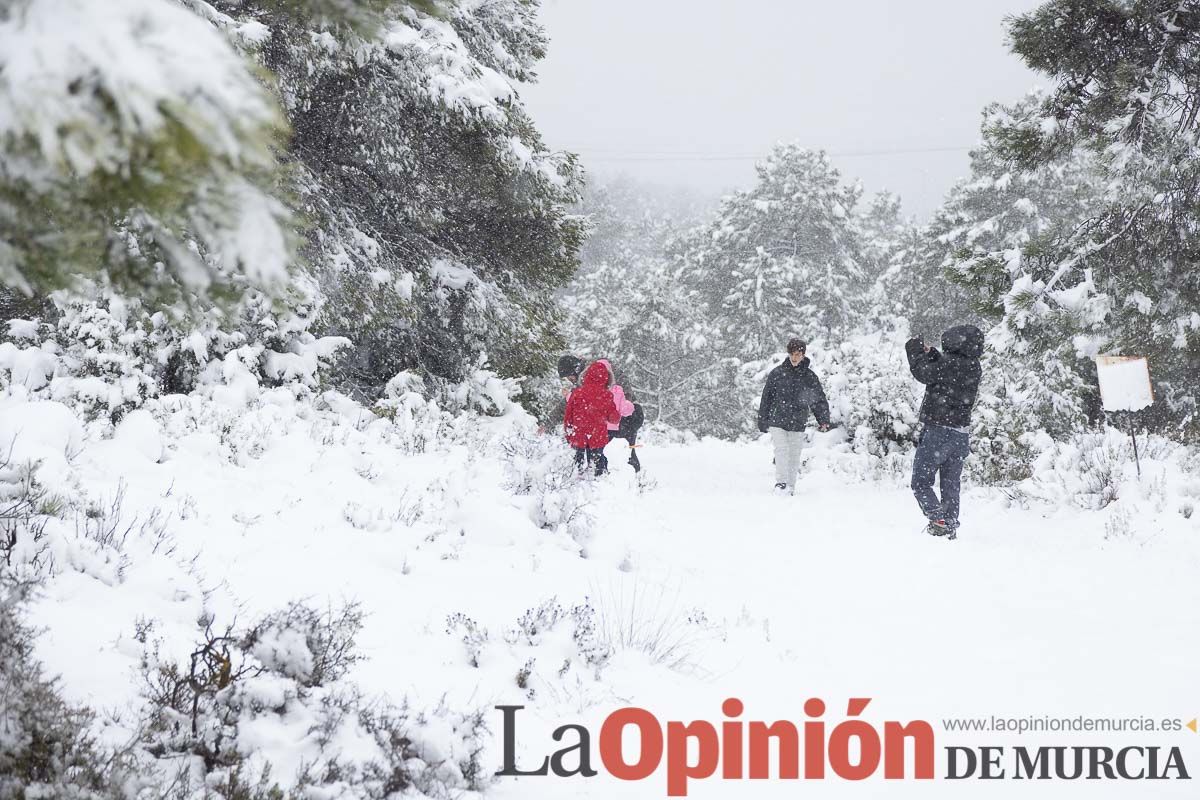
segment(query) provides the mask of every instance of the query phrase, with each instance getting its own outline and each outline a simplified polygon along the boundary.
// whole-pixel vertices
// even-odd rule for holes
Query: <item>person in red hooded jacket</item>
[[[609,424],[618,425],[621,418],[613,396],[608,387],[610,371],[604,362],[594,362],[585,372],[580,386],[571,393],[568,399],[564,416],[564,426],[567,440],[575,450],[575,460],[578,467],[594,464],[597,476],[607,471],[603,450],[609,439]]]

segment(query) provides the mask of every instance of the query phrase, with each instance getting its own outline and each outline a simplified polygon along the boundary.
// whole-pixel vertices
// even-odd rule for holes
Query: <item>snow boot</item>
[[[957,538],[955,529],[946,523],[946,520],[930,520],[926,531],[931,535],[937,537],[947,537],[949,541]]]
[[[778,496],[784,496],[790,494],[788,487],[786,483],[776,483],[774,487],[774,494]]]

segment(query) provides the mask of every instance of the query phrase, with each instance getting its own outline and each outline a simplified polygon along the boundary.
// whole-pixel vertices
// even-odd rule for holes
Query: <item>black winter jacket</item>
[[[958,428],[969,427],[971,412],[976,400],[981,378],[980,358],[984,349],[984,335],[977,327],[965,325],[951,328],[944,333],[942,339],[943,353],[932,347],[927,353],[920,338],[912,338],[906,344],[906,353],[912,375],[927,387],[920,411],[921,423]]]
[[[769,373],[760,403],[758,414],[758,429],[764,433],[771,427],[778,427],[788,431],[801,431],[805,429],[810,408],[821,425],[829,425],[829,406],[819,379],[809,366],[811,361],[805,356],[797,366],[793,366],[788,357]]]

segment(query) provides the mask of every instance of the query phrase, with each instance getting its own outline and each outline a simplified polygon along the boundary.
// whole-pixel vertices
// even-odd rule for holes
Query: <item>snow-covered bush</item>
[[[127,541],[146,540],[147,550],[168,553],[172,546],[162,513],[153,511],[138,518],[122,513],[122,490],[106,500],[82,490],[72,463],[83,443],[83,426],[67,407],[57,402],[0,397],[0,497],[0,553],[5,567],[17,575],[47,577],[66,571],[78,571],[111,586],[121,582]]]
[[[481,710],[456,711],[442,704],[425,710],[366,697],[346,677],[346,671],[361,659],[354,642],[363,615],[355,604],[322,613],[296,602],[241,632],[231,625],[219,629],[209,613],[199,619],[200,638],[183,661],[164,656],[151,626],[143,626],[137,638],[145,644],[142,672],[148,717],[142,726],[142,744],[150,755],[184,765],[176,778],[177,796],[185,800],[215,797],[227,799],[332,796],[362,800],[384,800],[404,791],[441,800],[484,788],[490,775],[482,761],[488,736]],[[275,766],[281,763],[297,765],[295,773],[283,773]]]
[[[16,579],[0,566],[0,799],[19,800],[38,798],[72,798],[76,800],[123,800],[139,791],[152,789],[152,783],[139,768],[129,753],[106,750],[91,735],[92,712],[64,701],[58,683],[44,674],[42,665],[33,656],[35,633],[23,622],[23,605],[37,584]]]
[[[325,797],[339,791],[356,800],[385,800],[406,791],[434,800],[455,800],[470,792],[482,791],[491,783],[492,771],[484,763],[490,732],[482,709],[465,712],[453,710],[443,703],[422,712],[404,704],[361,704],[353,721],[364,736],[375,745],[373,757],[354,763],[336,752],[319,765],[324,774],[320,781],[298,781],[297,789],[302,791],[311,786],[319,787]]]
[[[410,372],[401,372],[388,381],[384,389],[384,397],[375,403],[373,410],[379,415],[393,422],[406,452],[413,453],[425,452],[445,431],[449,423],[449,414],[442,410],[436,400],[426,398],[426,382],[422,377]]]
[[[531,700],[536,696],[536,679],[540,674],[536,668],[538,657],[549,662],[558,678],[564,678],[569,672],[587,670],[594,678],[612,655],[611,645],[601,640],[597,623],[597,613],[588,600],[568,608],[552,598],[527,611],[504,634],[504,641],[516,651],[518,659],[528,656],[518,673],[518,684]]]
[[[489,630],[464,613],[454,613],[447,618],[446,633],[462,641],[468,663],[476,669],[486,662],[494,663],[498,658],[512,660],[517,686],[532,700],[541,689],[557,692],[563,680],[590,683],[596,681],[613,653],[612,645],[602,637],[597,611],[586,598],[580,603],[568,607],[551,598],[527,610],[513,624],[505,628],[500,639],[493,639]],[[539,663],[548,665],[546,670],[538,669]]]
[[[514,398],[521,392],[519,380],[509,378],[502,378],[493,371],[481,366],[470,373],[465,380],[455,386],[448,386],[445,391],[447,409],[452,413],[472,411],[488,416],[503,416],[515,408]],[[486,363],[486,357],[481,357],[481,363]]]
[[[322,686],[341,679],[362,657],[355,649],[355,638],[361,629],[364,617],[360,604],[350,603],[338,609],[330,608],[320,612],[302,603],[292,603],[283,610],[269,615],[247,632],[240,643],[241,648],[251,653],[268,668],[292,678],[305,688]]]
[[[0,554],[4,573],[13,570],[20,574],[44,574],[49,568],[50,555],[48,551],[47,528],[51,521],[60,517],[63,512],[61,501],[51,495],[38,481],[36,464],[28,463],[12,466],[7,461],[0,464]]]
[[[488,630],[470,617],[458,611],[447,618],[446,629],[447,634],[461,639],[467,655],[469,664],[478,669],[483,651],[489,640]]]
[[[239,765],[241,758],[236,746],[237,726],[243,710],[252,698],[247,693],[247,685],[267,671],[266,667],[239,648],[241,638],[231,626],[218,630],[213,616],[205,614],[198,621],[201,637],[185,661],[176,661],[162,655],[156,642],[145,654],[142,663],[144,694],[149,710],[149,720],[144,734],[147,748],[157,758],[171,754],[193,756],[201,762],[205,774]],[[273,706],[281,710],[287,697],[281,693]]]
[[[702,610],[682,606],[678,595],[672,595],[664,584],[653,588],[634,577],[612,584],[595,599],[595,640],[604,652],[634,651],[640,653],[651,662],[673,670],[692,671],[698,668],[698,649],[704,640],[712,638],[715,632]]]
[[[1138,475],[1131,441],[1126,434],[1114,428],[1078,433],[1063,440],[1054,440],[1044,434],[1038,436],[1029,467],[1030,477],[1010,487],[1010,497],[1024,505],[1034,501],[1058,508],[1078,509],[1103,513],[1111,538],[1131,537],[1143,520],[1155,520],[1170,507],[1188,518],[1187,508],[1200,494],[1200,485],[1181,479],[1196,459],[1195,451],[1158,435],[1139,436],[1138,442],[1142,474]]]
[[[499,444],[505,468],[505,488],[516,495],[528,497],[527,507],[530,518],[539,528],[567,533],[582,545],[586,541],[593,523],[588,509],[592,503],[592,485],[575,465],[572,452],[559,437],[527,433],[503,439]]]
[[[266,387],[289,386],[301,393],[319,390],[324,369],[347,341],[339,337],[316,338],[308,330],[308,318],[295,311],[277,311],[265,295],[252,292],[224,309],[193,309],[180,318],[171,309],[151,311],[141,300],[124,298],[110,291],[94,290],[97,296],[87,299],[62,293],[54,295],[55,321],[8,319],[8,341],[0,343],[0,388],[21,387],[35,396],[52,398],[80,411],[88,419],[106,419],[113,423],[154,396],[198,391],[238,410],[259,396]]]
[[[815,368],[819,373],[829,401],[832,422],[847,428],[857,452],[864,452],[882,458],[893,452],[909,449],[919,433],[918,413],[922,397],[922,388],[910,374],[903,344],[908,337],[907,323],[899,318],[876,331],[855,334],[824,348],[820,342],[810,346]]]
[[[1131,442],[1114,430],[1076,435],[1069,440],[1060,442],[1044,441],[1044,450],[1033,459],[1030,479],[1021,485],[1022,489],[1036,499],[1055,505],[1066,505],[1089,510],[1101,510],[1118,501],[1122,494],[1126,470],[1134,464]]]
[[[147,398],[157,393],[159,386],[155,373],[161,368],[155,364],[155,345],[151,326],[137,323],[150,321],[131,319],[128,306],[115,296],[105,303],[76,300],[59,305],[62,315],[54,332],[54,341],[61,353],[55,377],[51,380],[50,393],[52,398],[82,411],[86,418],[95,418],[106,414],[115,420],[126,411],[141,406]]]

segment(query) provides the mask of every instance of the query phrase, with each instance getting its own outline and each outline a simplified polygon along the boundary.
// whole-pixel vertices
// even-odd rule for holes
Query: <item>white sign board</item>
[[[1140,357],[1114,356],[1102,356],[1096,358],[1096,363],[1104,411],[1137,411],[1151,406],[1154,400],[1147,359]]]

